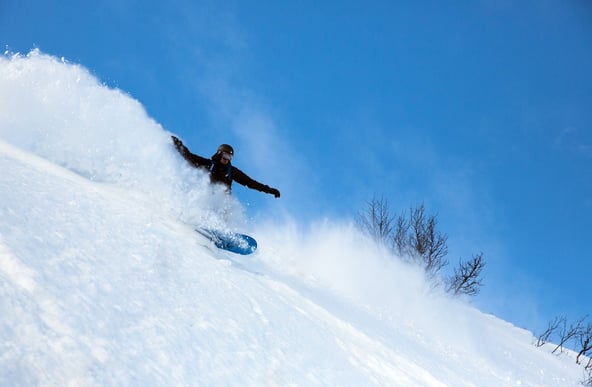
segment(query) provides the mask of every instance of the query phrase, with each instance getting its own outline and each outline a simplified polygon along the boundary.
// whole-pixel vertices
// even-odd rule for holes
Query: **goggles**
[[[227,160],[227,161],[231,161],[233,157],[230,153],[226,152],[222,152],[221,154],[221,158]]]

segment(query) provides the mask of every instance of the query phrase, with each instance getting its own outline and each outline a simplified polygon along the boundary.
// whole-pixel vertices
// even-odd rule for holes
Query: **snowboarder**
[[[280,197],[280,191],[263,184],[251,178],[239,169],[231,164],[234,153],[233,148],[227,144],[223,144],[219,146],[216,153],[209,159],[197,155],[190,152],[180,139],[175,136],[171,136],[174,144],[179,153],[194,167],[203,169],[209,171],[211,183],[220,183],[226,185],[228,193],[230,192],[232,183],[234,181],[249,188],[273,195],[276,199]]]

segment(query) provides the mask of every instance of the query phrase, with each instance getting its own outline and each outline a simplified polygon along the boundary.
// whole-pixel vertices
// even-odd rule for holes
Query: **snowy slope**
[[[202,175],[187,167],[173,151],[166,132],[130,97],[101,85],[84,69],[33,51],[28,57],[0,58],[0,317],[0,385],[204,385],[263,385],[526,386],[578,386],[583,374],[570,355],[558,357],[532,345],[532,334],[464,304],[430,292],[419,272],[399,263],[361,237],[351,226],[322,221],[303,228],[289,223],[254,225],[244,220],[240,203],[213,192]],[[218,251],[192,230],[195,224],[217,224],[223,221],[254,235],[262,247],[255,255],[242,258]]]

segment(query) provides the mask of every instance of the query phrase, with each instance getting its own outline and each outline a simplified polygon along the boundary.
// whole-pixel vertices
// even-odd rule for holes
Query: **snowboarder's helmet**
[[[231,155],[232,157],[234,154],[234,152],[233,147],[227,144],[221,144],[218,148],[217,153],[221,154],[221,153],[225,152]]]

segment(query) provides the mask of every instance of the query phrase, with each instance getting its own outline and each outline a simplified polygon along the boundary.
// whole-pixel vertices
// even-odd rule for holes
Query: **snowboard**
[[[257,243],[255,239],[248,235],[226,231],[202,228],[197,228],[196,231],[213,242],[215,246],[221,249],[242,255],[248,255],[253,253],[257,248]]]

